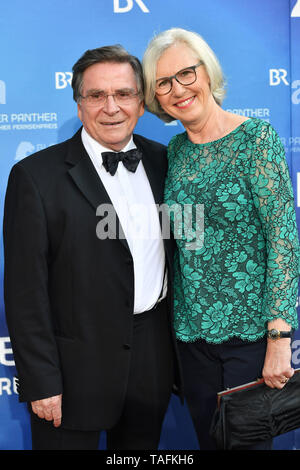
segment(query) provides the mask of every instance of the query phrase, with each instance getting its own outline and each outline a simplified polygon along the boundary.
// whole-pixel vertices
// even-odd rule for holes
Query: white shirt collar
[[[102,152],[111,151],[109,152],[114,152],[114,150],[105,147],[94,139],[85,129],[83,126],[81,134],[82,140],[82,141],[89,155],[96,160],[97,160],[97,165],[102,166],[103,162],[102,157]],[[119,151],[127,151],[136,148],[136,144],[135,146],[133,139],[132,135],[131,138],[124,148]]]

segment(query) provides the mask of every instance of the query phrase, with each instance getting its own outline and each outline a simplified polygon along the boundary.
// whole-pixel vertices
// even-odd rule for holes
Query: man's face
[[[86,99],[81,99],[78,105],[78,116],[87,132],[97,141],[104,146],[116,151],[120,151],[129,141],[139,118],[144,114],[144,105],[139,96],[136,96],[130,101],[125,104],[117,104],[113,96],[108,96],[105,102],[100,105],[92,105],[88,103]],[[105,62],[92,65],[86,69],[83,75],[83,86],[81,92],[82,96],[85,97],[92,93],[99,91],[109,94],[131,90],[137,94],[137,86],[134,71],[129,63],[119,63]]]

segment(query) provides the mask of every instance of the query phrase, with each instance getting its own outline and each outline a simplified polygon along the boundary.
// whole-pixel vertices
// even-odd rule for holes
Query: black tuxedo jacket
[[[98,205],[111,202],[99,177],[83,146],[80,129],[71,139],[26,158],[14,166],[9,177],[5,203],[4,223],[5,275],[5,310],[19,381],[19,401],[32,401],[63,393],[63,426],[82,430],[107,429],[113,426],[121,412],[128,378],[133,325],[134,283],[133,260],[126,240],[117,238],[99,239],[96,234],[96,226],[99,221],[96,212]],[[143,154],[143,162],[157,205],[163,202],[164,181],[167,168],[166,150],[164,146],[134,134],[134,141]],[[172,278],[173,241],[164,240],[170,280]],[[172,327],[172,311],[170,307],[170,328],[172,332],[175,358],[178,366],[176,344]],[[171,306],[172,286],[168,287],[168,299]]]

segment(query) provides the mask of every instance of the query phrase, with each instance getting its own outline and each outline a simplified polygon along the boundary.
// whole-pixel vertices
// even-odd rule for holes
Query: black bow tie
[[[103,164],[106,170],[112,175],[116,173],[119,161],[122,161],[125,167],[131,172],[135,172],[140,160],[141,160],[142,156],[141,152],[137,149],[133,149],[126,152],[103,152],[102,154]]]

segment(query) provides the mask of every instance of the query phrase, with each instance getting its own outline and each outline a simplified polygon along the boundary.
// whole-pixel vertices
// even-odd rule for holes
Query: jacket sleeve
[[[13,167],[9,177],[5,200],[3,229],[4,233],[4,294],[6,318],[19,380],[19,401],[31,401],[56,395],[62,393],[62,383],[58,352],[56,345],[51,315],[51,308],[48,293],[48,241],[46,217],[38,189],[32,178],[20,163]]]

